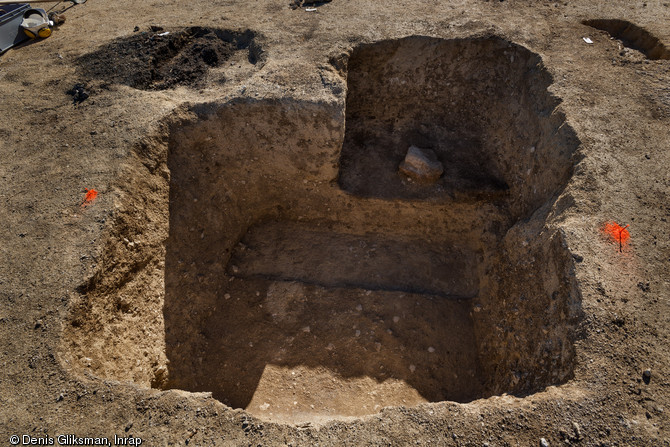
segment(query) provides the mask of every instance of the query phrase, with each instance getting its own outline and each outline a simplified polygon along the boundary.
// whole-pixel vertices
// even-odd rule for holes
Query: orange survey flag
[[[629,225],[622,227],[616,222],[607,222],[603,227],[603,232],[619,244],[620,251],[622,251],[623,246],[627,245],[630,238],[630,234],[627,229]]]
[[[86,192],[87,191],[84,199],[82,203],[83,208],[84,207],[90,205],[96,198],[98,194],[98,192],[94,189],[90,189],[85,188]]]

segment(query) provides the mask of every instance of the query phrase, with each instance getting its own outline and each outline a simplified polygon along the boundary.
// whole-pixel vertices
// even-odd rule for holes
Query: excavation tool
[[[72,4],[61,10],[53,11],[62,1],[57,2],[54,6],[47,11],[40,8],[31,8],[29,4],[25,3],[20,3],[10,0],[0,0],[0,53],[23,41],[27,37],[32,39],[39,38],[45,38],[50,36],[55,22],[57,24],[62,23],[63,19],[61,14],[76,5],[81,4],[86,2],[86,0],[69,0],[66,2]],[[51,0],[35,0],[30,3],[55,3]],[[19,32],[23,29],[23,33]]]

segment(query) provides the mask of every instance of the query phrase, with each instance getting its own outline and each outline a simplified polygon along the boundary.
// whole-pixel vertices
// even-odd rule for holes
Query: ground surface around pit
[[[48,39],[24,45],[0,56],[0,219],[0,253],[0,442],[7,443],[11,435],[139,436],[149,445],[541,445],[541,437],[550,445],[629,446],[670,445],[670,352],[668,348],[670,297],[669,197],[670,135],[670,64],[661,57],[670,45],[670,4],[664,1],[556,2],[525,0],[423,2],[335,0],[292,10],[288,0],[175,2],[104,2],[90,0],[66,13],[67,21]],[[343,105],[346,93],[346,55],[359,45],[415,35],[449,39],[496,35],[537,53],[554,80],[549,90],[563,101],[560,107],[582,142],[574,175],[549,212],[574,258],[584,314],[578,330],[574,379],[528,396],[503,395],[461,404],[449,401],[414,406],[395,406],[365,417],[295,426],[263,420],[222,403],[209,394],[154,389],[89,373],[74,373],[62,348],[63,325],[73,321],[73,308],[111,250],[118,250],[116,273],[104,286],[115,289],[153,283],[157,278],[136,276],[134,266],[160,265],[167,235],[158,223],[168,218],[152,205],[168,198],[167,180],[170,173],[160,148],[168,134],[164,118],[191,120],[194,106],[198,114],[232,99],[298,101]],[[140,33],[173,33],[191,26],[228,30],[222,47],[182,54],[193,66],[172,58],[166,73],[182,73],[177,82],[154,82],[147,91],[124,84],[124,65],[109,77],[81,68],[85,55],[110,48]],[[138,323],[132,337],[114,330],[114,321],[80,321],[106,330],[115,342],[134,350],[161,327],[146,325],[141,303],[120,301],[105,303]],[[630,225],[631,241],[623,252],[599,231],[608,219]],[[86,187],[100,192],[93,205],[81,208]],[[67,92],[80,83],[90,96],[80,102]],[[286,381],[279,366],[265,373],[271,381]],[[253,31],[255,48],[229,37],[248,36]],[[143,375],[118,359],[109,359],[139,378]],[[158,356],[153,346],[146,346],[147,357]],[[256,408],[268,403],[250,400]]]

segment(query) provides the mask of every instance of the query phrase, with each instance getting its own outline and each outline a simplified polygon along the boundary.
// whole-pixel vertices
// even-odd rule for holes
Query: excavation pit
[[[414,37],[398,41],[390,41],[359,47],[349,58],[346,127],[346,133],[341,154],[339,184],[346,191],[357,196],[390,199],[429,199],[434,201],[499,199],[510,193],[524,193],[531,187],[521,188],[514,184],[546,174],[546,167],[552,163],[547,157],[558,157],[557,172],[551,173],[552,191],[567,173],[571,150],[560,141],[567,133],[556,132],[556,125],[562,118],[552,116],[558,103],[546,90],[552,81],[538,56],[519,46],[493,38],[442,41],[438,39]],[[421,185],[397,172],[410,146],[430,149],[444,166],[444,173],[435,184]],[[520,197],[531,208],[539,202],[527,197]],[[549,190],[531,193],[546,198]],[[556,145],[556,153],[540,145]]]
[[[612,38],[619,39],[624,46],[642,52],[648,59],[655,60],[666,60],[670,59],[670,51],[658,38],[648,31],[641,27],[625,20],[613,19],[592,19],[583,21],[583,24],[608,33]]]
[[[168,389],[211,392],[216,399],[267,420],[292,423],[364,416],[386,407],[452,400],[463,403],[501,393],[528,394],[570,379],[575,358],[573,343],[580,302],[571,257],[561,236],[548,226],[552,207],[570,177],[578,141],[548,90],[552,80],[536,54],[496,37],[454,40],[415,37],[360,47],[350,56],[346,118],[339,104],[240,99],[210,107],[195,107],[191,118],[172,123],[168,142],[169,196],[154,205],[164,211],[167,236],[159,256],[125,266],[117,260],[128,248],[109,249],[116,266],[102,271],[85,288],[65,335],[70,364],[100,376]],[[432,147],[453,174],[437,185],[413,185],[398,175],[397,166],[410,143]],[[416,85],[403,93],[387,84],[406,85],[411,79]],[[387,120],[397,113],[403,125],[387,126]],[[450,111],[452,98],[460,105],[460,118]],[[493,123],[492,106],[500,107],[499,123]],[[366,102],[376,100],[378,111],[364,110]],[[105,283],[105,276],[116,267],[115,281]],[[119,337],[138,343],[118,343]]]

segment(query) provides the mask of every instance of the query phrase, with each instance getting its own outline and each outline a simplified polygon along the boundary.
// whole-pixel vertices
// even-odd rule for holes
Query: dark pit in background
[[[606,32],[615,39],[621,40],[622,44],[627,47],[642,52],[648,59],[655,60],[663,59],[665,60],[670,59],[670,51],[666,47],[658,38],[648,31],[641,27],[625,20],[613,19],[593,19],[582,21],[583,24]]]

